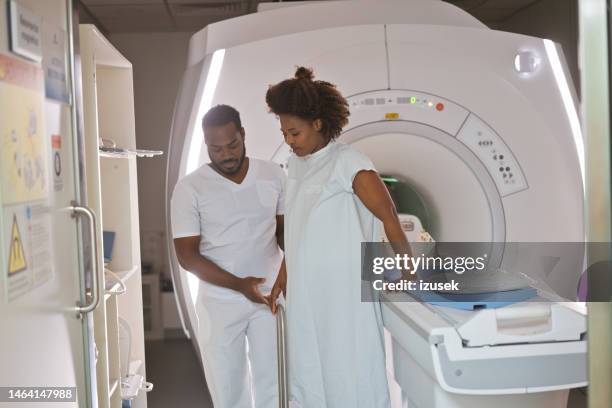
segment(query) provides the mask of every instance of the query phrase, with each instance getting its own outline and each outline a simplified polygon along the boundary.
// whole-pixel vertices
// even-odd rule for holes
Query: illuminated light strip
[[[224,59],[225,49],[219,49],[214,52],[207,76],[204,89],[195,122],[196,122],[189,147],[188,156],[185,172],[185,174],[189,174],[198,168],[201,149],[204,137],[202,128],[200,124],[201,119],[206,112],[210,109],[219,78]],[[192,303],[195,307],[199,289],[199,279],[193,274],[187,272],[187,283]]]
[[[225,53],[225,49],[218,49],[213,54],[211,64],[208,72],[202,97],[196,120],[194,132],[191,139],[186,168],[186,175],[197,169],[199,164],[199,155],[201,151],[201,147],[203,142],[203,129],[198,125],[202,117],[211,107],[212,101],[217,85],[219,79]]]
[[[200,279],[192,273],[187,273],[186,276],[187,276],[187,280],[189,291],[191,297],[192,305],[195,307],[199,290],[199,283]]]
[[[583,184],[583,190],[585,185],[585,171],[584,146],[580,123],[576,109],[566,77],[562,67],[559,55],[555,44],[550,40],[543,40],[546,52],[552,68],[564,105],[570,124],[572,133],[578,156]]]

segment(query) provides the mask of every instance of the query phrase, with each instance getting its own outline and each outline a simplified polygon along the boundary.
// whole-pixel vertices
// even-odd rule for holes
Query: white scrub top
[[[175,187],[171,203],[172,230],[174,238],[193,236],[201,236],[200,247],[201,254],[225,270],[239,277],[249,276],[267,278],[261,289],[265,295],[269,292],[276,279],[282,258],[282,253],[277,244],[276,237],[276,215],[284,214],[284,188],[286,175],[277,163],[249,158],[249,169],[242,183],[238,184],[222,176],[206,164],[180,180]],[[220,300],[247,301],[243,295],[235,291],[200,281],[199,295]]]
[[[361,242],[378,241],[378,221],[353,192],[352,183],[355,176],[360,170],[374,170],[373,164],[367,157],[351,147],[339,142],[331,142],[326,147],[304,158],[292,156],[289,161],[285,222],[285,254],[287,266],[287,327],[291,399],[303,408],[342,408],[346,407],[381,408],[390,407],[385,366],[383,331],[380,304],[372,302],[361,302]]]

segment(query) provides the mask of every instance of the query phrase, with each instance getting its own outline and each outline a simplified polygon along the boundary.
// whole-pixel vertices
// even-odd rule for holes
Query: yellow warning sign
[[[8,273],[10,275],[27,269],[27,264],[24,250],[17,222],[17,218],[14,214],[11,234]]]

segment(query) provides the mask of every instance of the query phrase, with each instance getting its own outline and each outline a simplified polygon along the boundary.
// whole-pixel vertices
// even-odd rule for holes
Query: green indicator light
[[[398,183],[399,181],[398,179],[391,177],[381,177],[381,178],[384,182],[391,183]]]
[[[417,98],[413,96],[413,97],[410,98],[410,102],[411,104],[415,104],[417,102]]]

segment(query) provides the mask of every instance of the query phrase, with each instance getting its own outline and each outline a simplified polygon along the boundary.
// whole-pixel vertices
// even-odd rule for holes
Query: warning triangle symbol
[[[14,215],[12,224],[10,245],[9,258],[8,275],[13,274],[27,269],[27,264],[24,250],[18,226],[16,215]]]

